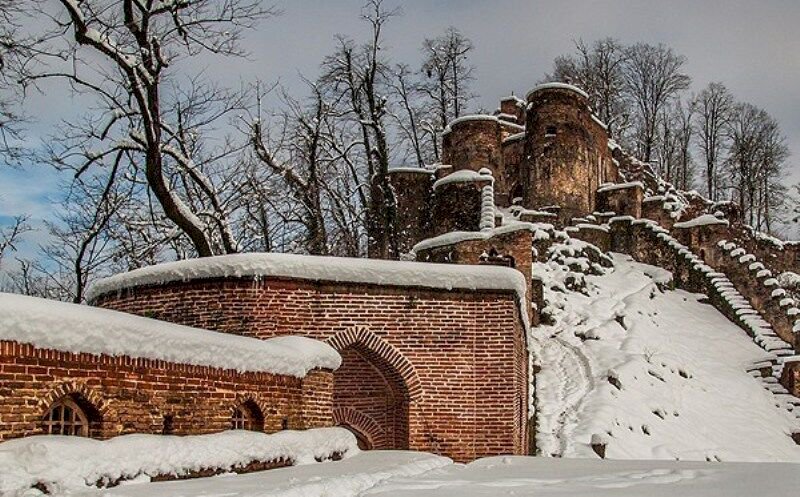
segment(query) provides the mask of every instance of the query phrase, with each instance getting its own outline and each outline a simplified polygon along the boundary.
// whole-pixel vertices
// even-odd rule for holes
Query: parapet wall
[[[259,372],[243,372],[130,357],[62,352],[9,341],[0,341],[0,440],[44,433],[43,418],[53,403],[66,397],[77,403],[89,416],[90,435],[96,438],[106,438],[129,433],[170,433],[181,435],[211,433],[231,429],[232,410],[245,402],[252,402],[261,412],[262,429],[268,433],[286,429],[303,429],[332,425],[333,375],[330,371],[313,370],[304,379]]]
[[[260,257],[275,258],[274,265],[258,263],[258,255],[210,259],[207,263],[217,269],[200,272],[189,267],[184,273],[180,264],[148,269],[144,278],[127,279],[129,284],[107,285],[93,295],[95,305],[178,323],[204,327],[218,331],[260,338],[292,334],[324,339],[342,354],[344,362],[334,375],[334,411],[338,422],[359,431],[374,448],[401,448],[435,452],[462,461],[498,454],[524,454],[527,450],[528,365],[524,316],[520,313],[525,283],[523,277],[511,269],[495,267],[471,267],[420,263],[267,255]],[[224,261],[252,260],[251,271],[236,271]],[[377,409],[374,400],[383,399],[383,410]],[[203,277],[199,275],[228,274],[223,277]],[[372,382],[365,372],[382,381]]]

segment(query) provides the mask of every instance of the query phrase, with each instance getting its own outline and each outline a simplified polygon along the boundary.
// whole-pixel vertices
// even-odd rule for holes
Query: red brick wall
[[[394,430],[394,446],[437,452],[461,461],[505,453],[526,453],[527,363],[524,337],[516,297],[512,292],[451,291],[264,278],[255,281],[250,279],[210,280],[169,284],[162,287],[145,287],[101,297],[96,305],[184,324],[260,338],[291,334],[327,339],[336,350],[345,351],[345,365],[336,373],[338,386],[344,390],[333,393],[335,398],[353,405],[334,404],[339,415],[357,416],[359,407],[374,414],[375,410],[361,405],[361,394],[346,389],[373,387],[379,375],[388,381],[382,397],[386,398],[388,391],[405,398],[393,404],[395,425],[383,429]],[[346,348],[353,347],[381,373],[363,379],[365,366]],[[357,373],[362,382],[345,377]]]
[[[164,416],[173,416],[173,434],[203,434],[230,429],[232,409],[239,403],[250,399],[263,411],[265,432],[279,431],[285,421],[290,428],[308,428],[332,425],[331,407],[332,373],[319,370],[311,372],[305,379],[262,373],[245,373],[208,367],[177,364],[154,360],[69,353],[36,348],[30,345],[0,340],[0,440],[42,433],[42,419],[52,403],[67,395],[94,411],[97,419],[91,430],[91,435],[102,438],[131,433],[162,433]]]
[[[417,251],[417,260],[423,262],[452,263],[460,264],[477,265],[482,263],[482,256],[495,251],[499,257],[513,257],[513,267],[521,272],[526,280],[527,297],[526,308],[530,310],[529,315],[532,323],[538,321],[529,304],[532,300],[531,289],[533,257],[531,248],[533,241],[532,232],[526,228],[497,234],[487,239],[467,240]]]

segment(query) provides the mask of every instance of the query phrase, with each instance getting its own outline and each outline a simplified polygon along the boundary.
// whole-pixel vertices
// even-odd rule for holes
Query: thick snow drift
[[[87,298],[91,300],[101,295],[137,286],[198,279],[230,277],[285,277],[316,281],[342,282],[410,286],[450,290],[454,289],[513,290],[520,296],[525,296],[525,279],[518,271],[508,268],[493,266],[472,266],[335,257],[330,257],[269,253],[237,254],[181,261],[146,267],[97,281],[89,290]]]
[[[313,368],[337,369],[341,363],[341,357],[333,348],[322,342],[307,338],[290,336],[261,340],[178,325],[104,309],[12,294],[0,293],[0,339],[30,344],[37,347],[77,353],[120,355],[242,371],[264,372],[303,377]]]
[[[23,494],[36,484],[46,487],[51,494],[60,495],[123,480],[149,481],[150,477],[168,474],[180,475],[205,469],[228,471],[252,462],[291,460],[296,464],[310,464],[338,453],[348,457],[358,452],[356,440],[352,433],[342,428],[322,428],[303,431],[284,431],[269,435],[257,432],[236,430],[198,436],[126,435],[103,441],[80,437],[45,435],[12,440],[0,443],[0,495],[9,497]]]
[[[412,497],[496,497],[500,495],[521,495],[541,497],[643,497],[751,497],[755,496],[786,497],[796,494],[800,483],[800,466],[793,464],[765,464],[645,461],[619,461],[551,459],[523,457],[493,457],[479,460],[465,466],[453,465],[412,478],[395,478],[375,488],[369,495],[373,496]]]
[[[221,496],[232,497],[350,497],[364,496],[419,497],[496,497],[503,495],[550,497],[719,497],[786,497],[795,495],[800,484],[800,465],[784,463],[727,463],[652,461],[622,461],[520,457],[499,457],[482,459],[466,465],[454,464],[447,459],[423,453],[399,451],[367,451],[338,462],[280,469],[258,473],[206,479],[120,486],[103,493],[109,497],[201,497]],[[96,496],[100,492],[86,492],[83,497]]]
[[[607,443],[606,457],[616,459],[665,459],[731,461],[800,461],[800,448],[789,438],[798,421],[786,410],[776,408],[774,396],[746,372],[748,367],[769,357],[741,330],[708,304],[703,303],[704,296],[681,291],[661,290],[672,276],[662,269],[633,262],[628,256],[614,255],[615,268],[601,277],[573,273],[558,263],[537,264],[533,271],[544,279],[548,312],[555,324],[531,330],[542,345],[539,359],[542,369],[537,378],[539,421],[538,445],[544,454],[568,457],[597,457],[590,446],[592,439]]]
[[[421,452],[399,451],[367,451],[338,462],[293,467],[240,475],[225,475],[221,477],[148,484],[135,484],[117,487],[104,492],[103,496],[158,497],[194,496],[217,497],[354,497],[370,494],[370,489],[379,487],[382,482],[398,477],[414,478],[435,469],[452,466],[451,459]],[[99,492],[85,492],[84,497],[97,496]]]

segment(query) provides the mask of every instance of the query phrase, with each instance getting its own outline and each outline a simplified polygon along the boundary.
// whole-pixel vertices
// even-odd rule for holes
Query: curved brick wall
[[[593,211],[595,203],[594,194],[600,184],[617,180],[608,146],[607,131],[593,119],[585,96],[573,90],[555,87],[535,90],[528,95],[528,108],[526,120],[526,140],[524,156],[530,158],[530,190],[524,204],[531,209],[549,205],[560,205],[568,217],[584,215]]]
[[[272,277],[212,279],[145,286],[98,296],[95,305],[173,322],[259,338],[291,334],[327,340],[346,360],[335,374],[334,410],[345,425],[351,419],[350,426],[375,447],[407,448],[437,452],[462,462],[489,455],[527,452],[527,357],[522,320],[514,291],[443,290],[356,283],[336,283]]]
[[[465,169],[477,171],[485,167],[497,174],[501,171],[503,158],[501,147],[502,135],[500,123],[495,116],[468,116],[452,122],[448,131],[443,134],[442,155],[442,163],[451,165],[454,171]]]

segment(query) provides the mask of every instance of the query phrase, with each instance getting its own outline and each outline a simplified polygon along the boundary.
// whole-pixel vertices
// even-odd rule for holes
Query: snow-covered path
[[[583,401],[588,394],[592,387],[593,377],[589,362],[578,347],[573,346],[558,337],[553,337],[542,344],[542,363],[547,364],[548,370],[548,375],[559,379],[552,384],[556,390],[550,396],[561,401],[550,404],[541,404],[542,409],[556,409],[549,418],[554,422],[547,431],[550,441],[551,451],[549,455],[556,457],[562,456],[568,446],[571,433],[577,424],[578,417]]]
[[[746,461],[800,461],[800,449],[789,436],[796,427],[795,417],[775,406],[776,398],[746,372],[749,366],[767,356],[743,331],[703,301],[705,297],[681,291],[662,290],[671,277],[667,271],[634,262],[624,255],[613,255],[615,268],[603,276],[581,276],[554,262],[536,265],[534,273],[543,276],[548,310],[554,324],[532,330],[541,345],[541,373],[537,375],[538,445],[542,454],[567,457],[595,457],[590,445],[592,438],[606,441],[608,458]]]

